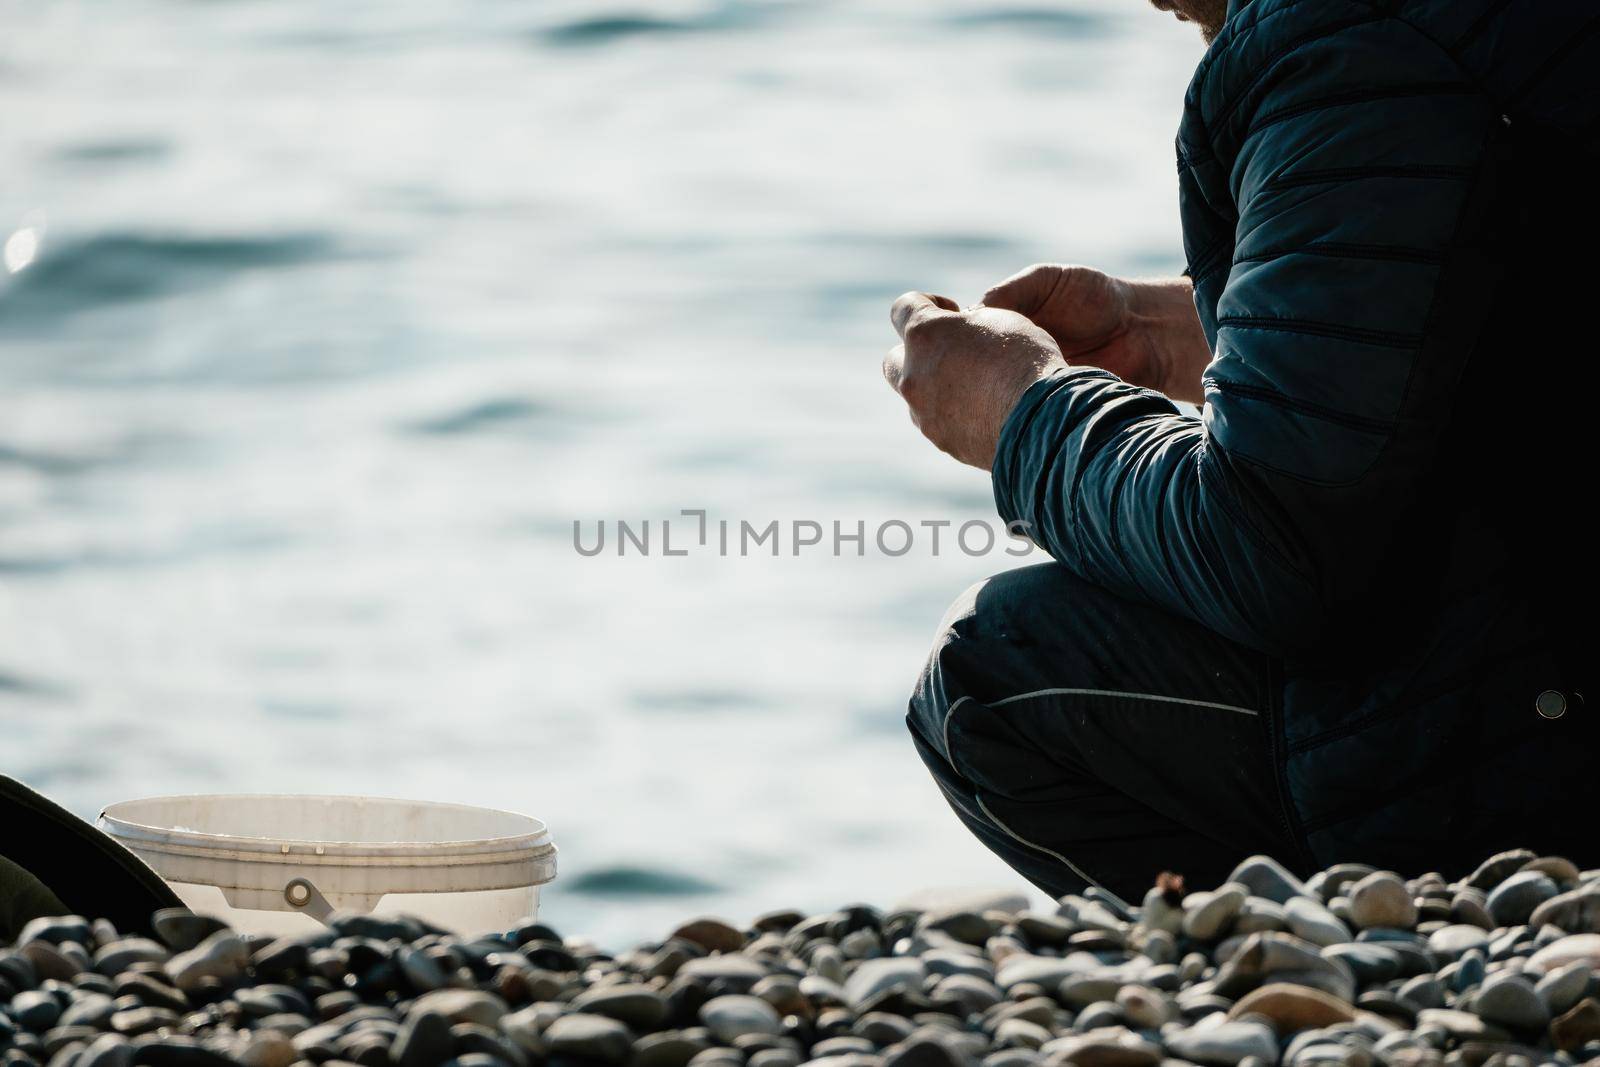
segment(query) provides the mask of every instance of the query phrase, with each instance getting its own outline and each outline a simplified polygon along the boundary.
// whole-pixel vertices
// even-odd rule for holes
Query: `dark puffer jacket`
[[[1177,143],[1185,245],[1200,318],[1214,346],[1201,420],[1100,370],[1074,368],[1033,387],[1007,421],[994,468],[995,496],[1005,519],[1028,521],[1039,544],[1085,578],[1183,614],[1282,661],[1282,700],[1272,720],[1286,818],[1308,844],[1303,865],[1358,859],[1409,868],[1416,848],[1466,864],[1489,848],[1522,843],[1597,863],[1600,766],[1592,683],[1594,421],[1600,290],[1587,265],[1600,250],[1600,8],[1575,0],[1240,0],[1193,78]]]

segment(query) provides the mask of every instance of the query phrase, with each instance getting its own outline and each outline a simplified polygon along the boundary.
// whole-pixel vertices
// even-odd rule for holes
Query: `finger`
[[[959,305],[946,297],[913,291],[904,294],[895,301],[891,308],[891,320],[903,340],[907,330],[917,323],[959,311]]]
[[[898,393],[903,372],[904,354],[904,345],[897,345],[890,349],[883,360],[882,371],[885,379],[892,388]]]

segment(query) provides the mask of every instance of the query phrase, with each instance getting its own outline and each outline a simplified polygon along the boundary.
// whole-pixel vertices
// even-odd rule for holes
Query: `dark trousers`
[[[1126,602],[1051,563],[1005,572],[971,589],[950,609],[911,701],[908,723],[917,748],[956,814],[985,845],[1053,897],[1097,885],[1136,902],[1163,869],[1183,873],[1193,889],[1219,885],[1240,859],[1261,852],[1304,872],[1304,845],[1289,831],[1263,713],[1275,697],[1275,665],[1267,657],[1157,608]]]

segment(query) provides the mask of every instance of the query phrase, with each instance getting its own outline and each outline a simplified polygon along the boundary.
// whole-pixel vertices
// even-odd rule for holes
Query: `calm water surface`
[[[1016,561],[917,547],[905,556],[581,557],[572,548],[572,520],[644,519],[705,507],[713,518],[865,522],[990,518],[988,481],[925,447],[878,377],[889,300],[913,286],[974,300],[986,285],[1037,259],[1079,260],[1134,274],[1180,269],[1171,140],[1199,40],[1137,0],[1011,5],[962,0],[784,3],[420,2],[0,0],[0,238],[9,238],[0,297],[0,766],[91,817],[105,802],[154,792],[232,790],[364,792],[504,805],[546,818],[563,852],[548,917],[616,944],[702,910],[742,919],[776,904],[886,903],[920,886],[1016,881],[956,825],[903,736],[904,697],[944,607],[967,584]]]

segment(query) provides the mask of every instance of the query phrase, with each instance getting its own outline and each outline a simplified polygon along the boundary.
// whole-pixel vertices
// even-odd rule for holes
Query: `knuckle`
[[[903,375],[900,380],[899,389],[902,397],[913,410],[917,410],[926,402],[928,392],[926,378],[919,374],[909,373]]]

